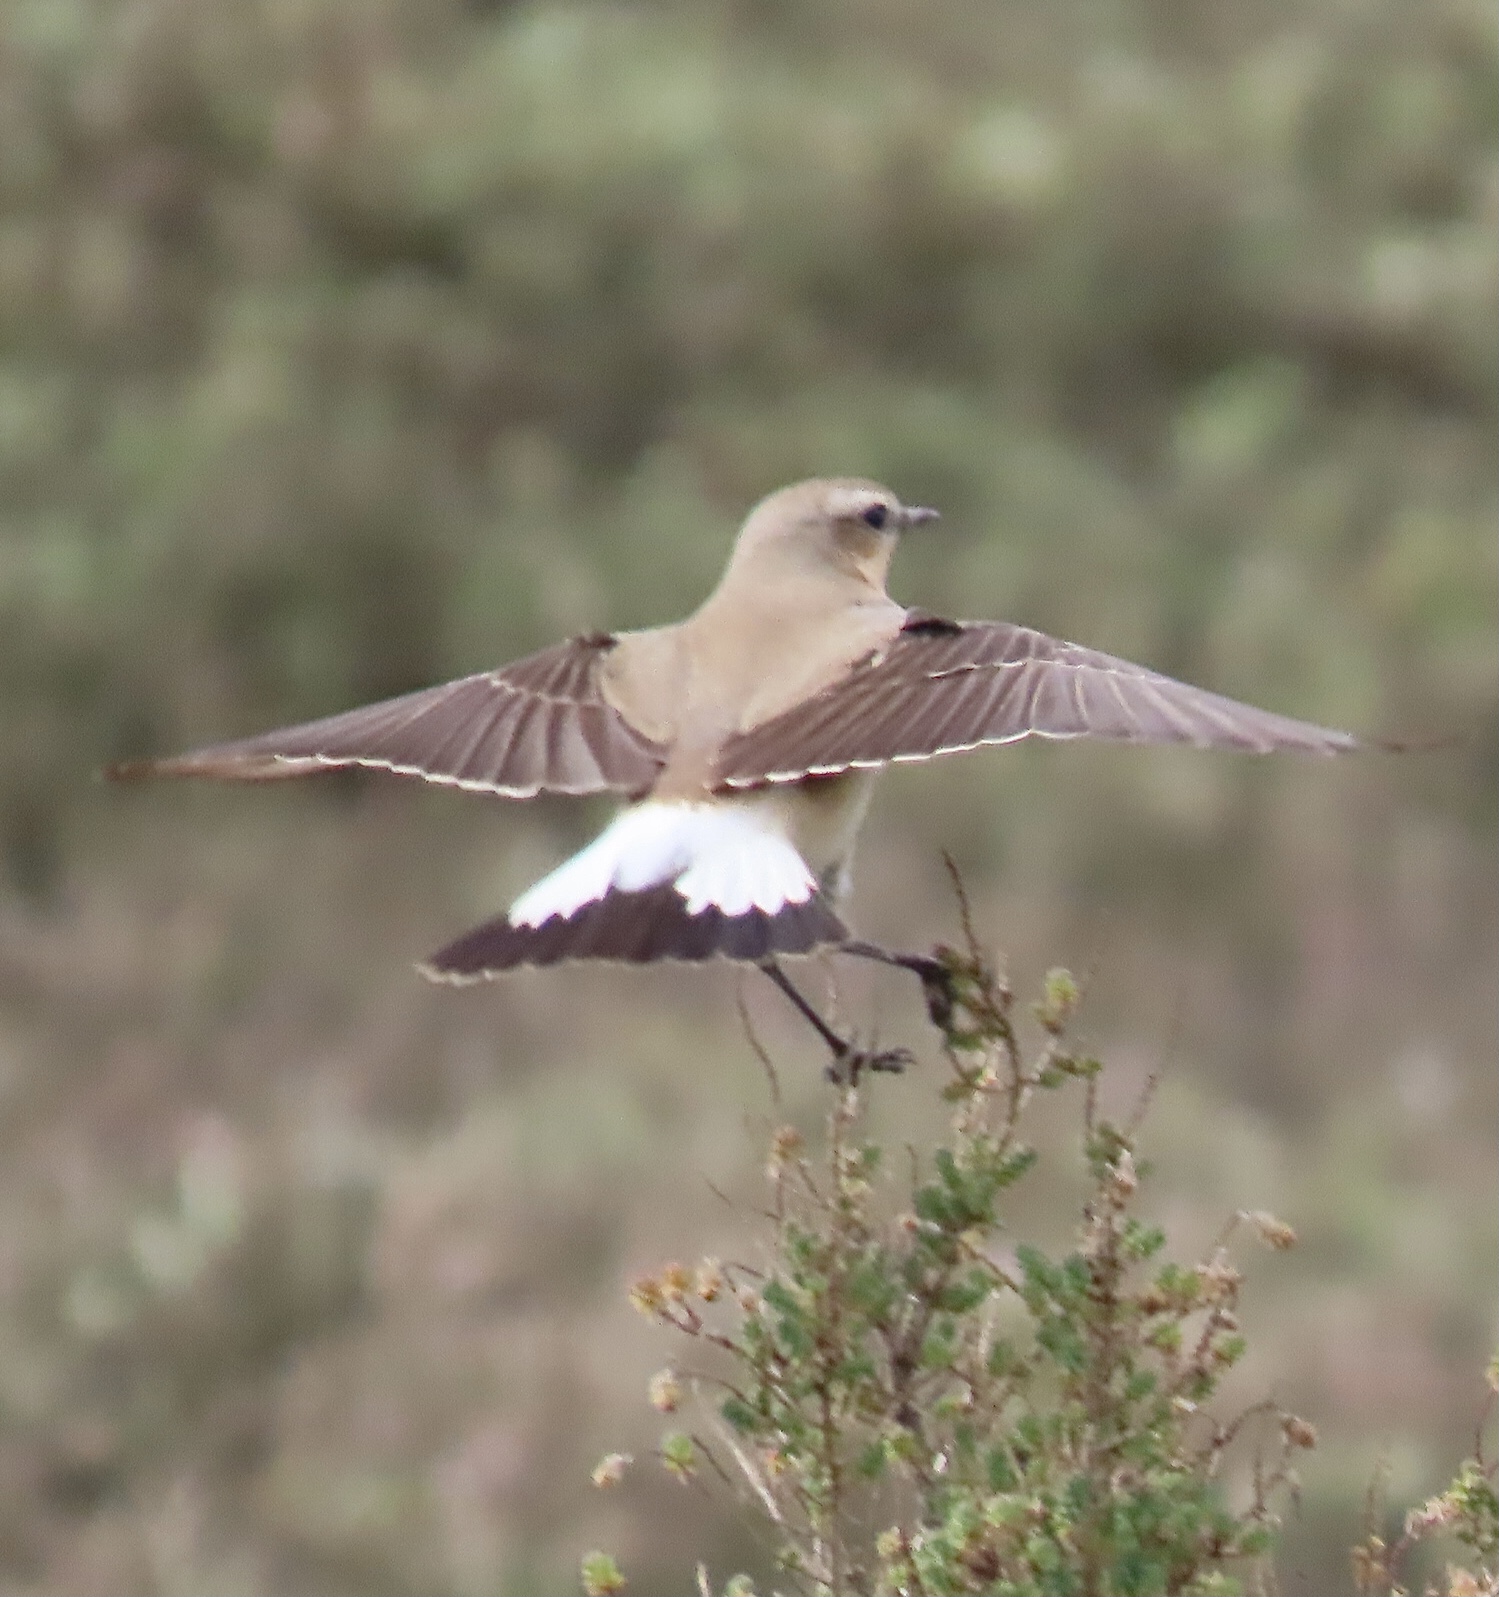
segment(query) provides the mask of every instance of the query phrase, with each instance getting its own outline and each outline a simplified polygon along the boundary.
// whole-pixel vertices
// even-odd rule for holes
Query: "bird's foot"
[[[941,960],[925,956],[912,956],[906,967],[916,974],[920,982],[929,1018],[938,1031],[946,1033],[952,1024],[957,998],[954,970]]]
[[[900,1074],[916,1062],[910,1049],[902,1047],[880,1050],[865,1050],[845,1042],[832,1050],[834,1057],[824,1070],[825,1079],[832,1084],[852,1088],[858,1086],[862,1077],[867,1073]]]
[[[828,1048],[831,1058],[825,1070],[825,1078],[836,1085],[855,1087],[864,1075],[872,1073],[899,1074],[916,1061],[910,1050],[902,1047],[887,1049],[862,1049],[832,1026],[790,980],[774,959],[767,959],[759,966],[817,1033]]]
[[[941,957],[892,951],[875,944],[859,941],[852,941],[842,946],[841,952],[911,972],[920,981],[929,1017],[939,1031],[945,1031],[951,1022],[956,1001],[955,971],[951,964]]]

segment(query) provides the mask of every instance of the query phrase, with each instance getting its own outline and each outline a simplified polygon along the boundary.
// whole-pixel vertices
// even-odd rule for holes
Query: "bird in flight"
[[[434,980],[459,984],[568,960],[703,961],[717,957],[759,964],[808,1012],[775,961],[825,948],[880,955],[852,937],[842,917],[855,836],[882,767],[1034,738],[1331,755],[1359,747],[1354,736],[1250,707],[1108,655],[1008,622],[950,620],[901,606],[885,592],[889,563],[901,535],[939,519],[871,480],[811,479],[770,494],[747,516],[718,587],[689,619],[644,631],[580,635],[505,666],[341,714],[168,758],[117,765],[107,773],[262,781],[359,766],[505,798],[612,792],[625,804],[601,834],[494,918],[441,949],[421,969]]]

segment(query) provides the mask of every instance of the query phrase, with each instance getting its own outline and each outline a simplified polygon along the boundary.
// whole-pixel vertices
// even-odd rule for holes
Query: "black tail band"
[[[574,960],[599,960],[639,964],[667,961],[702,962],[717,958],[754,963],[776,955],[804,954],[847,941],[849,933],[825,898],[818,893],[803,903],[788,903],[773,913],[757,910],[731,916],[712,906],[690,915],[685,900],[669,884],[638,892],[614,892],[583,906],[569,917],[555,916],[535,927],[514,925],[499,917],[465,934],[427,961],[422,970],[434,980],[457,982],[487,978],[523,966],[547,966]]]

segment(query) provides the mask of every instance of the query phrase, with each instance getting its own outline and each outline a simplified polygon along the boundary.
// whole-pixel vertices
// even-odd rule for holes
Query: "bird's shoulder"
[[[596,665],[599,691],[607,704],[630,726],[655,743],[668,746],[676,739],[686,664],[682,623],[609,634],[609,646]]]

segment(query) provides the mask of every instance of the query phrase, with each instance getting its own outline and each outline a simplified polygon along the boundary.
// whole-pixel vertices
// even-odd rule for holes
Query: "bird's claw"
[[[916,956],[908,967],[919,977],[930,1021],[939,1031],[946,1032],[952,1021],[956,1000],[954,974],[948,965],[940,960],[924,956]]]

